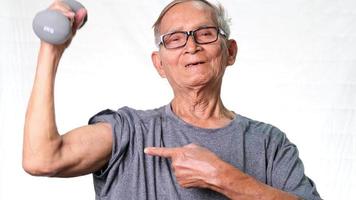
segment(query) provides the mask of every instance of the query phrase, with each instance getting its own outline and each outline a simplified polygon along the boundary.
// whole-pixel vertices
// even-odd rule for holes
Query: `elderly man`
[[[180,199],[320,199],[313,182],[305,176],[302,162],[298,157],[297,149],[280,130],[270,125],[246,118],[224,107],[220,94],[223,76],[227,66],[234,64],[237,51],[237,43],[229,37],[229,29],[223,8],[215,6],[204,0],[175,0],[164,8],[154,26],[156,42],[159,49],[152,53],[152,61],[160,76],[166,78],[173,89],[174,97],[169,104],[156,109],[143,111],[125,107],[116,111],[105,110],[92,117],[89,121],[89,125],[81,127],[60,135],[56,127],[53,96],[55,92],[53,88],[56,71],[61,55],[70,42],[60,46],[56,46],[42,42],[39,55],[35,81],[27,112],[24,136],[23,166],[26,171],[33,175],[64,177],[79,176],[93,172],[96,199],[167,199],[171,200]],[[60,11],[74,21],[73,34],[86,13],[84,9],[80,10],[74,15],[64,3],[56,1],[51,7]]]

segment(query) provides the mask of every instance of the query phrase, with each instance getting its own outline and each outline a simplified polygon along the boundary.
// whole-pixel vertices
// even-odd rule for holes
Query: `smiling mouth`
[[[202,64],[204,64],[204,62],[194,62],[196,63],[191,63],[185,66],[186,67],[192,67]]]

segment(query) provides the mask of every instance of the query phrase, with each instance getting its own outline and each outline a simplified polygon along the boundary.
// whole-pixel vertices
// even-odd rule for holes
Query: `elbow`
[[[23,145],[22,160],[22,167],[25,172],[33,176],[55,176],[58,172],[59,168],[58,155],[58,146],[60,146],[60,140],[52,141],[38,142],[34,142],[30,145],[29,139],[26,136],[26,131],[25,133],[25,137]]]
[[[51,177],[56,175],[57,171],[53,166],[54,165],[42,162],[27,159],[23,159],[22,163],[22,167],[26,173],[27,173],[33,176],[44,176]]]

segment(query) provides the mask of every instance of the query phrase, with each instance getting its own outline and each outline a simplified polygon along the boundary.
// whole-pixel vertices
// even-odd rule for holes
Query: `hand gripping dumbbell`
[[[51,10],[47,9],[36,14],[35,18],[34,18],[32,26],[35,33],[40,39],[49,43],[57,45],[65,43],[69,39],[72,29],[70,20],[59,11],[55,10]],[[75,13],[81,8],[85,8],[82,4],[74,0],[63,0],[63,2],[67,4]],[[79,28],[83,26],[87,20],[87,15],[86,15],[82,24]]]

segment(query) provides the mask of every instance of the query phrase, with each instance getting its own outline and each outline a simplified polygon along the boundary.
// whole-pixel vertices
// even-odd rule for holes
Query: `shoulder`
[[[254,120],[244,117],[244,118],[248,123],[245,133],[246,144],[248,149],[253,152],[258,151],[265,152],[268,160],[273,161],[282,157],[288,157],[298,158],[298,150],[295,144],[290,141],[285,133],[275,126],[264,122]]]
[[[137,120],[144,121],[162,117],[164,113],[164,106],[157,108],[153,109],[149,109],[145,110],[137,109],[126,106],[117,110],[117,113],[131,119],[132,120]]]
[[[259,121],[243,116],[239,115],[240,119],[245,126],[245,129],[246,137],[251,137],[255,139],[262,139],[266,142],[280,143],[281,142],[285,139],[286,139],[286,134],[277,127],[271,124],[265,122]]]
[[[116,110],[108,109],[103,110],[99,112],[90,118],[89,123],[90,124],[96,123],[102,121],[116,121],[136,123],[141,122],[146,122],[156,118],[160,118],[163,116],[164,112],[164,106],[158,108],[146,110],[142,110],[133,108],[131,107],[125,106]]]

